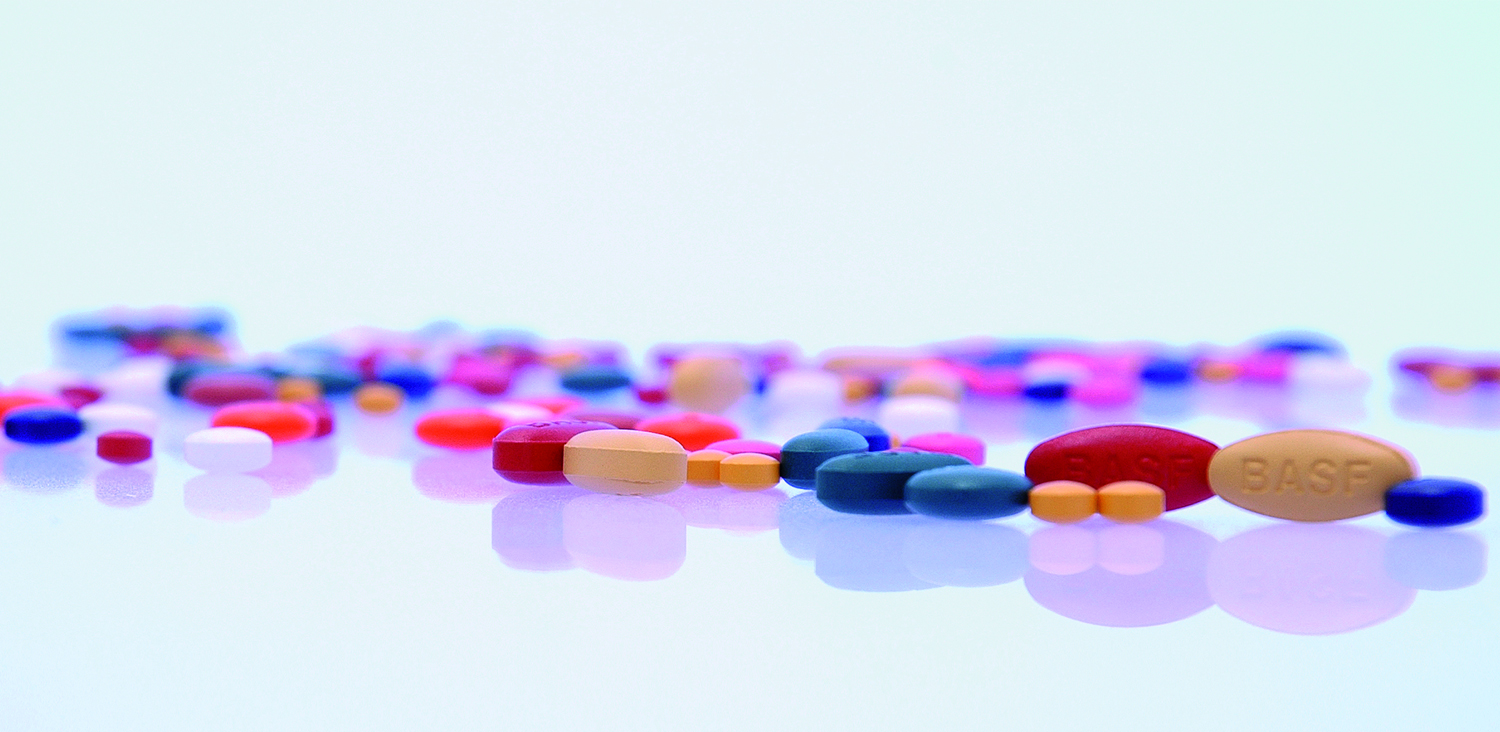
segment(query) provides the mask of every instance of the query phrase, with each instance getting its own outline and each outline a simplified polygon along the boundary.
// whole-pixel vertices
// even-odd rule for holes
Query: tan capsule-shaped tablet
[[[672,367],[667,386],[668,397],[675,404],[692,411],[718,414],[732,406],[748,393],[750,386],[743,361],[739,357],[714,355],[690,355],[679,360]]]
[[[1090,486],[1076,481],[1050,481],[1034,486],[1029,493],[1029,501],[1032,514],[1037,518],[1049,522],[1063,524],[1083,521],[1097,512],[1097,491]]]
[[[302,403],[318,401],[322,396],[322,387],[318,381],[306,377],[288,376],[276,381],[276,398],[281,401]]]
[[[405,398],[405,393],[398,387],[382,382],[369,382],[359,386],[354,395],[354,401],[356,408],[365,413],[375,415],[382,415],[392,413],[401,407]]]
[[[720,450],[703,449],[689,453],[687,460],[687,467],[686,482],[695,485],[717,485],[720,481],[720,463],[731,454]]]
[[[664,435],[634,430],[596,430],[577,434],[563,446],[563,473],[568,481],[578,487],[601,493],[628,495],[657,495],[675,490],[687,480],[688,452],[676,441]]]
[[[1330,521],[1367,515],[1384,509],[1384,495],[1392,485],[1413,478],[1416,470],[1410,459],[1399,449],[1374,439],[1343,431],[1306,429],[1275,432],[1254,437],[1223,447],[1209,462],[1208,478],[1213,491],[1228,502],[1263,515],[1298,521]]]
[[[742,453],[729,456],[720,463],[719,470],[720,481],[723,485],[740,490],[762,490],[776,485],[780,480],[780,463],[776,458],[756,453]]]
[[[1097,493],[1098,512],[1105,517],[1120,523],[1143,523],[1159,517],[1165,510],[1165,491],[1154,484],[1141,481],[1117,481],[1102,486]]]

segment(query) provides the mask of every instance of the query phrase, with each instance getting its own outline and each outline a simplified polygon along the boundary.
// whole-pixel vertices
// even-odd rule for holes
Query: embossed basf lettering
[[[1212,495],[1207,479],[1207,466],[1218,446],[1196,436],[1168,428],[1148,425],[1110,425],[1074,431],[1052,438],[1038,445],[1027,458],[1025,472],[1037,484],[1055,480],[1077,481],[1097,488],[1117,481],[1143,481],[1161,487],[1166,495],[1166,510],[1173,510],[1204,500]]]
[[[1413,477],[1415,470],[1408,459],[1398,450],[1375,439],[1351,433],[1331,430],[1290,430],[1257,436],[1226,446],[1211,459],[1207,475],[1213,491],[1233,504],[1264,515],[1300,521],[1329,521],[1360,516],[1382,510],[1385,492],[1393,485]]]

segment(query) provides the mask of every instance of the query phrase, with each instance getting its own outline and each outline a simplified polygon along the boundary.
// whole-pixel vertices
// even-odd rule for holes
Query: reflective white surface
[[[344,413],[336,439],[277,447],[275,463],[251,476],[204,475],[184,465],[165,436],[156,459],[139,467],[108,467],[82,450],[5,446],[0,504],[0,701],[8,729],[385,729],[489,727],[679,729],[980,727],[998,718],[1021,727],[1196,728],[1483,729],[1494,715],[1497,591],[1485,574],[1489,521],[1454,531],[1413,531],[1379,516],[1327,525],[1290,524],[1249,514],[1215,499],[1143,525],[1046,525],[1027,516],[982,523],[835,514],[789,486],[755,493],[688,487],[656,499],[596,495],[567,486],[527,487],[504,482],[489,469],[487,453],[446,453],[413,444],[407,415],[379,419]],[[1495,432],[1432,427],[1390,418],[1382,379],[1356,428],[1391,439],[1415,453],[1426,472],[1500,484],[1491,456]],[[1263,428],[1198,411],[1178,425],[1224,443]],[[972,407],[974,424],[1065,427],[1059,416]],[[1035,437],[991,443],[988,464],[1016,469]],[[181,409],[162,425],[178,437],[207,413]]]

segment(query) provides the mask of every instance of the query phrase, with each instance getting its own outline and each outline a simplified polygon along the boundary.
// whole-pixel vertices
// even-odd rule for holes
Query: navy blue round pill
[[[817,430],[792,437],[781,447],[780,473],[783,480],[793,487],[810,490],[816,488],[816,469],[829,459],[847,454],[869,452],[869,443],[863,435],[848,429],[830,428]]]
[[[1003,517],[1019,513],[1027,508],[1032,482],[1023,475],[993,468],[965,465],[931,469],[917,473],[908,480],[904,492],[906,506],[914,512],[941,518],[979,520]]]
[[[869,452],[877,452],[890,449],[891,444],[889,434],[878,424],[870,420],[853,417],[841,417],[828,420],[820,425],[818,429],[843,429],[855,432],[867,438]]]
[[[560,382],[561,387],[569,391],[586,394],[607,392],[631,386],[631,377],[619,366],[600,364],[592,364],[573,369],[562,375]]]
[[[924,470],[955,465],[970,465],[966,459],[950,454],[921,452],[871,452],[845,455],[826,460],[816,471],[816,494],[819,501],[829,508],[846,513],[869,514],[909,514],[904,497],[906,483],[914,475]]]
[[[1026,386],[1023,390],[1023,395],[1027,398],[1042,401],[1055,401],[1065,399],[1069,391],[1069,385],[1064,382],[1045,382]]]
[[[1158,385],[1172,385],[1183,384],[1189,381],[1192,375],[1192,366],[1188,361],[1164,358],[1156,358],[1149,361],[1142,366],[1140,377],[1143,382]]]
[[[15,408],[5,415],[4,430],[7,437],[17,442],[32,444],[50,444],[64,442],[75,438],[84,431],[82,422],[72,410],[66,408],[45,406]]]
[[[1431,527],[1453,526],[1470,522],[1480,517],[1484,511],[1484,493],[1482,488],[1471,482],[1449,478],[1419,478],[1398,483],[1387,491],[1385,498],[1386,513],[1394,521],[1412,526]]]

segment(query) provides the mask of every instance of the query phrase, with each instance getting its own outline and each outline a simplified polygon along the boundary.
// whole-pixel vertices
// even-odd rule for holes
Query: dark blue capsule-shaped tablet
[[[1188,383],[1192,376],[1192,365],[1189,361],[1166,358],[1154,358],[1144,364],[1141,369],[1140,378],[1144,383],[1159,385],[1176,385]]]
[[[393,364],[381,368],[377,373],[377,379],[393,385],[401,389],[409,398],[416,399],[426,398],[437,385],[437,379],[419,366],[408,364]]]
[[[816,488],[816,472],[818,467],[828,460],[842,455],[869,452],[869,443],[863,435],[848,429],[829,428],[816,430],[793,437],[782,446],[780,460],[780,473],[783,480],[794,487],[809,490]]]
[[[1065,399],[1069,392],[1069,385],[1064,382],[1044,382],[1025,386],[1023,390],[1023,396],[1030,399],[1042,401],[1055,401]]]
[[[624,370],[617,366],[604,364],[592,364],[573,369],[562,375],[560,382],[561,388],[578,393],[602,393],[631,386],[631,378]]]
[[[868,444],[869,451],[876,452],[890,449],[890,435],[878,424],[870,420],[853,417],[841,417],[828,420],[820,425],[818,429],[841,429],[853,431],[865,437]]]
[[[927,470],[916,474],[907,481],[904,493],[906,505],[911,511],[941,518],[972,520],[981,520],[1012,515],[1027,509],[1032,482],[1023,475],[998,469],[968,465],[961,465]]]
[[[40,406],[13,409],[5,416],[4,429],[6,436],[15,441],[30,444],[50,444],[64,442],[75,438],[84,431],[82,422],[71,409],[55,407]]]
[[[871,514],[909,514],[904,497],[906,484],[912,476],[922,471],[941,467],[970,464],[966,459],[949,454],[920,452],[873,452],[851,454],[833,458],[823,463],[816,471],[816,490],[818,500],[829,508],[846,513]]]
[[[1419,478],[1398,483],[1387,491],[1385,498],[1386,513],[1394,521],[1408,525],[1426,527],[1443,527],[1464,524],[1479,518],[1484,513],[1484,493],[1482,488],[1470,482],[1449,478]]]

